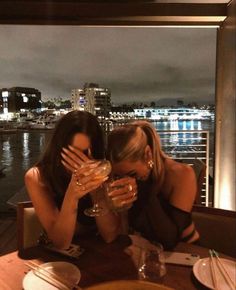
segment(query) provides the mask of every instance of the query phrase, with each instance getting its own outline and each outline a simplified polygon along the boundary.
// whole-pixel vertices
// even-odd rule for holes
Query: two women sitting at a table
[[[80,166],[91,159],[104,159],[104,148],[103,133],[95,116],[87,112],[72,111],[61,118],[56,127],[45,151],[38,163],[27,171],[25,178],[25,183],[39,219],[49,238],[57,248],[68,248],[75,233],[82,234],[83,230],[94,230],[96,224],[99,232],[106,242],[112,242],[120,233],[124,233],[122,227],[125,223],[124,218],[129,226],[129,231],[138,232],[148,239],[161,242],[165,248],[173,248],[179,240],[184,240],[191,243],[198,239],[198,235],[191,218],[191,211],[196,193],[196,182],[194,173],[191,167],[177,162],[167,157],[161,149],[159,137],[154,128],[148,122],[139,122],[113,130],[108,137],[108,157],[111,161],[113,169],[113,174],[122,177],[133,176],[129,179],[130,185],[110,192],[122,205],[132,205],[128,211],[127,215],[112,211],[104,199],[102,205],[107,209],[105,214],[94,218],[84,216],[84,209],[91,206],[90,192],[100,187],[105,182],[107,178],[98,178],[92,173],[83,174],[85,169]]]

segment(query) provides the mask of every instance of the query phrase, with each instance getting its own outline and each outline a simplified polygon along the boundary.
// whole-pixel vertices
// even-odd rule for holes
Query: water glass
[[[115,190],[121,189],[122,188],[126,186],[127,188],[127,184],[117,185],[112,185],[112,183],[119,179],[113,178],[108,181],[107,181],[105,186],[106,192],[106,196],[108,203],[110,209],[116,212],[125,211],[123,210],[127,210],[133,205],[129,204],[122,204],[119,199],[120,198],[115,197],[111,197],[110,198],[109,193]]]
[[[141,251],[139,266],[138,271],[139,279],[157,283],[162,283],[164,277],[166,273],[166,268],[165,264],[164,253],[162,245],[158,243],[154,244],[150,243],[146,245],[145,244],[145,248],[142,248]]]

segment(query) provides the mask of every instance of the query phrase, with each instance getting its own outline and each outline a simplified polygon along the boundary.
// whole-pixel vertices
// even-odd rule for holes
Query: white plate
[[[210,259],[208,258],[203,258],[196,262],[193,267],[193,272],[198,281],[202,283],[205,286],[211,289],[214,289],[212,278],[212,275],[210,267]],[[229,274],[232,280],[235,281],[236,273],[236,263],[230,260],[221,258],[221,261]],[[219,289],[227,290],[231,290],[231,289],[226,282],[219,269],[217,267],[216,269],[216,277],[219,287]]]
[[[55,273],[68,281],[72,284],[77,284],[81,278],[81,274],[79,269],[73,264],[66,262],[48,262],[50,263],[41,264],[40,266],[50,271]],[[54,290],[58,289],[58,288],[48,283],[34,274],[32,270],[28,272],[24,278],[23,282],[23,286],[24,290]]]

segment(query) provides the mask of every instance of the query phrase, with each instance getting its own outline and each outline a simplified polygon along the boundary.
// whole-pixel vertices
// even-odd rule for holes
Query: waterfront
[[[51,131],[18,131],[17,133],[11,134],[4,134],[0,135],[0,148],[1,166],[5,168],[4,171],[5,176],[0,179],[0,211],[6,209],[6,204],[7,200],[21,189],[24,185],[24,174],[27,169],[35,163],[43,149],[45,143]]]
[[[52,131],[48,130],[47,131],[34,130],[30,131],[18,131],[13,134],[0,134],[0,156],[1,160],[0,167],[5,167],[4,171],[5,177],[0,177],[0,211],[3,211],[7,209],[6,201],[10,198],[24,186],[24,180],[23,180],[25,171],[35,163],[43,150],[45,144]],[[170,122],[152,122],[158,131],[183,130],[202,130],[210,132],[210,158],[214,157],[213,156],[214,132],[214,122],[210,121],[174,121]],[[172,140],[174,146],[176,145],[176,141]]]

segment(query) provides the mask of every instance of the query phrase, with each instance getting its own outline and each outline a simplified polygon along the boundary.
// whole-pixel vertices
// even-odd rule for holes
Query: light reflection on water
[[[33,165],[38,159],[43,149],[50,131],[41,132],[37,131],[32,131],[28,132],[18,132],[14,134],[4,134],[0,135],[0,161],[1,159],[0,167],[5,167],[4,172],[6,176],[0,179],[0,210],[3,208],[7,200],[24,186],[24,175],[27,169]]]
[[[33,165],[38,159],[42,151],[47,140],[51,133],[51,131],[30,131],[28,132],[18,132],[15,134],[4,134],[0,135],[0,161],[1,159],[0,167],[4,166],[5,168],[4,172],[6,176],[0,179],[0,210],[6,208],[6,201],[24,186],[24,175],[27,169]],[[213,148],[214,132],[214,123],[207,121],[173,121],[171,122],[154,122],[153,124],[158,131],[165,130],[210,130],[210,138],[211,148]],[[169,135],[170,141],[174,146],[178,141],[178,134]],[[181,133],[181,137],[187,140],[189,137],[189,133]]]
[[[23,159],[23,167],[25,168],[29,167],[30,163],[29,165],[29,157],[30,151],[29,144],[28,140],[29,142],[29,134],[27,131],[25,134],[24,132],[22,137],[23,145],[22,149]]]

